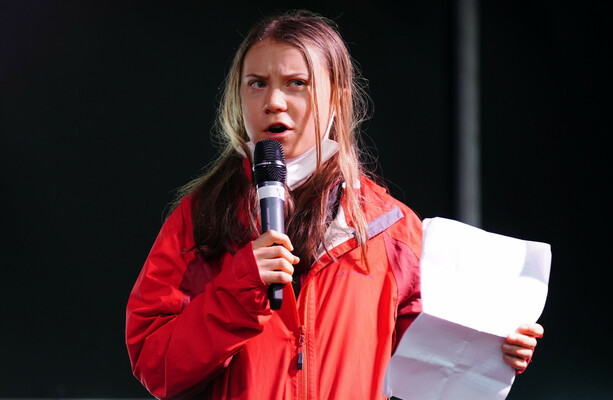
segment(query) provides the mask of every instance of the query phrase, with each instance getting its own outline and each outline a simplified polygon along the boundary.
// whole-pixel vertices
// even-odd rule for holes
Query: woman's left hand
[[[537,342],[537,338],[541,338],[544,333],[544,328],[538,323],[521,325],[516,332],[508,335],[505,342],[502,344],[503,358],[505,362],[516,370],[516,373],[522,373],[527,367],[533,355]]]

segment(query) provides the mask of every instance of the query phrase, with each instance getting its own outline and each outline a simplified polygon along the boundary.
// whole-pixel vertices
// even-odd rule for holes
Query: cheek
[[[253,111],[253,105],[248,102],[243,102],[241,103],[242,109],[242,115],[246,130],[247,129],[248,133],[250,132],[254,124],[254,117],[255,113]]]
[[[311,108],[310,98],[305,99],[301,99],[298,101],[294,102],[294,114],[293,118],[300,121],[304,128],[308,129],[312,127],[311,125],[313,124],[314,118]]]

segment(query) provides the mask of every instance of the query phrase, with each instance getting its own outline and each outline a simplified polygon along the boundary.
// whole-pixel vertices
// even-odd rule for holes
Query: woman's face
[[[256,44],[249,49],[244,58],[242,74],[241,91],[242,110],[247,134],[253,143],[266,139],[278,140],[282,145],[286,159],[295,158],[315,146],[315,129],[313,111],[311,104],[312,83],[305,58],[300,50],[290,45],[273,41],[267,39]],[[324,135],[330,119],[330,77],[317,51],[311,51],[313,66],[313,73],[316,77],[318,104],[320,120],[320,134]]]

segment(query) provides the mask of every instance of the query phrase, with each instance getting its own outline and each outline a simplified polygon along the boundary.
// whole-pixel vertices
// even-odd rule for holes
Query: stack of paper
[[[546,299],[551,260],[550,246],[545,243],[526,241],[495,234],[455,221],[442,218],[424,219],[422,257],[420,262],[423,311],[405,333],[388,366],[384,388],[385,394],[407,400],[415,399],[422,400],[482,400],[505,399],[514,380],[515,371],[502,360],[501,345],[508,334],[513,332],[523,323],[535,322],[542,312]]]

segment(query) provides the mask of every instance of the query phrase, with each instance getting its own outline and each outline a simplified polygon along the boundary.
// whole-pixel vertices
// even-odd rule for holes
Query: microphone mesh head
[[[265,139],[256,143],[254,153],[254,163],[253,168],[255,183],[259,184],[266,181],[275,181],[285,183],[286,173],[285,159],[282,147],[279,141],[269,139]]]

